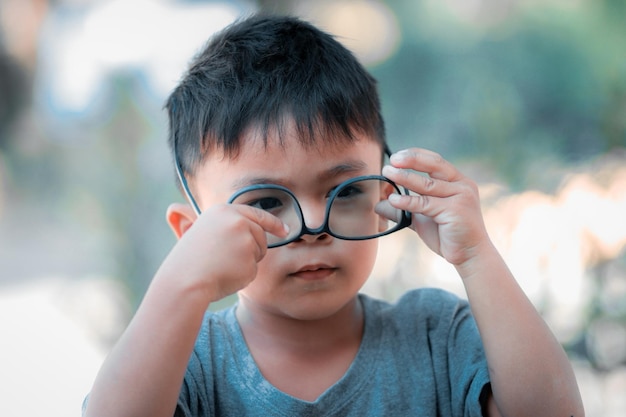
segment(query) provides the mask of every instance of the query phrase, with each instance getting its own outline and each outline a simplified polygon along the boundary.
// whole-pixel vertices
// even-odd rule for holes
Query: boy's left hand
[[[393,194],[388,200],[392,206],[412,213],[412,227],[429,247],[457,267],[461,266],[478,254],[485,245],[490,243],[482,216],[478,188],[472,180],[466,177],[454,166],[436,153],[424,149],[413,148],[394,153],[390,159],[391,166],[384,166],[382,173],[397,184],[411,191],[411,196]]]

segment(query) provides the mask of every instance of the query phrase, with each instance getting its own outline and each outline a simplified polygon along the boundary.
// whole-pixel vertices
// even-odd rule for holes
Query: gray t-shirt
[[[488,394],[489,380],[487,365],[478,331],[467,302],[445,291],[436,289],[411,290],[393,305],[359,294],[363,307],[365,324],[363,338],[358,354],[344,376],[313,402],[304,401],[281,392],[264,379],[248,349],[234,313],[236,306],[217,313],[207,313],[188,366],[175,417],[242,416],[316,416],[366,417],[371,416],[418,416],[422,417],[453,416],[482,416],[481,410]]]

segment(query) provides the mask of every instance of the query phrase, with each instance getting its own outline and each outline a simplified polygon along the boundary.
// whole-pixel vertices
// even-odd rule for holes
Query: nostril
[[[304,234],[297,240],[300,241],[312,242],[329,240],[333,237],[326,232],[322,232],[316,233],[309,232]]]

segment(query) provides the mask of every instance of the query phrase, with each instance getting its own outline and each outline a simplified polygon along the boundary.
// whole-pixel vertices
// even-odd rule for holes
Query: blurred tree
[[[17,116],[27,103],[29,94],[26,80],[24,76],[24,72],[13,58],[5,53],[0,42],[0,150],[7,150],[11,138],[10,129]]]
[[[296,0],[257,0],[257,4],[260,10],[269,12],[282,13],[289,13],[293,11],[298,1]]]
[[[454,160],[477,158],[518,189],[538,185],[528,183],[527,168],[536,158],[555,158],[566,163],[577,162],[617,147],[626,147],[626,86],[626,54],[622,46],[626,33],[624,2],[607,0],[601,2],[584,2],[564,9],[548,4],[520,10],[498,25],[475,27],[439,9],[436,15],[421,2],[388,2],[400,20],[404,41],[394,58],[372,69],[380,83],[390,142],[397,147],[416,145],[431,148]]]

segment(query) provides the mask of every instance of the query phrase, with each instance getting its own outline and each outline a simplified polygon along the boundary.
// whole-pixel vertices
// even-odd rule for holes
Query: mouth
[[[294,273],[288,274],[292,277],[308,280],[318,280],[326,278],[333,274],[338,268],[333,267],[323,264],[316,264],[314,265],[308,265],[301,268]]]

